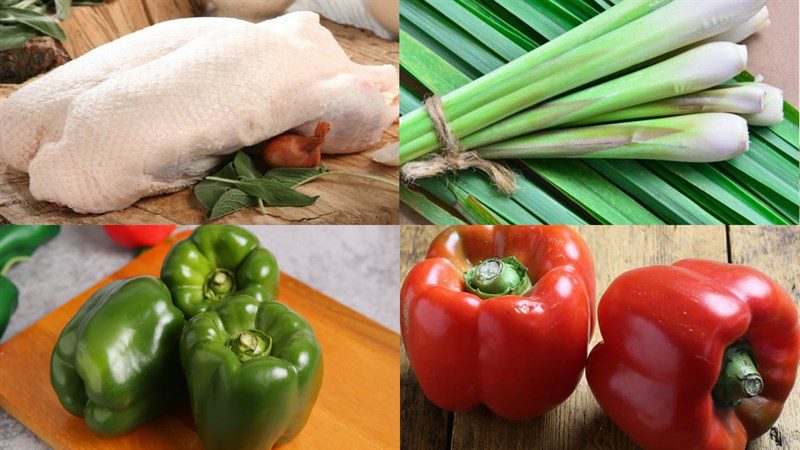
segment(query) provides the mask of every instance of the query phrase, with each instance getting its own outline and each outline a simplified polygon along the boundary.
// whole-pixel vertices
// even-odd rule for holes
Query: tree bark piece
[[[39,36],[31,39],[21,47],[0,52],[0,83],[21,83],[35,76],[48,71],[69,61],[69,56],[60,42],[50,37]]]

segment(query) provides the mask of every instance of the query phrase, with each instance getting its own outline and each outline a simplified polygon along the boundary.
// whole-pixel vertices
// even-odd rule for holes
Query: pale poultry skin
[[[29,173],[31,194],[38,200],[50,201],[82,213],[99,213],[127,208],[142,197],[175,191],[195,183],[233,152],[290,130],[310,135],[318,121],[327,121],[332,128],[322,149],[326,153],[351,153],[369,148],[398,117],[398,73],[394,66],[364,66],[353,63],[314,13],[297,12],[257,24],[226,18],[202,18],[180,19],[161,23],[124,37],[96,49],[18,90],[0,106],[0,157],[9,166]]]

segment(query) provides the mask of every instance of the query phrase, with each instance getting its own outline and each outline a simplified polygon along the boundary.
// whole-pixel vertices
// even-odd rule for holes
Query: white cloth
[[[381,27],[368,11],[361,0],[299,0],[291,6],[287,11],[296,11],[307,10],[316,12],[325,17],[338,23],[354,26],[372,31],[377,35],[385,39],[395,39],[398,37]]]

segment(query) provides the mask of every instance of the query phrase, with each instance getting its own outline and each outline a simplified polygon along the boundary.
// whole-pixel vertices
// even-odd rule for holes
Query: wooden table
[[[435,407],[423,396],[404,351],[401,356],[401,449],[489,449],[493,448],[558,449],[632,449],[638,447],[610,421],[592,395],[584,378],[570,399],[549,413],[526,422],[510,422],[493,415],[482,407],[472,412],[452,414]],[[597,270],[598,296],[602,294],[613,279],[624,271],[647,265],[668,264],[685,257],[696,257],[749,265],[765,272],[789,290],[795,299],[800,299],[800,227],[688,226],[631,227],[627,226],[581,226],[576,228],[587,242],[593,254]],[[769,432],[749,445],[749,449],[793,448],[800,445],[800,395],[797,385],[785,407],[781,418]],[[429,242],[443,227],[403,226],[401,234],[401,273],[403,277],[424,256]],[[600,341],[600,332],[595,332],[594,342]]]
[[[318,180],[299,189],[306,194],[320,196],[316,203],[307,207],[269,207],[265,216],[253,208],[246,209],[222,218],[214,223],[284,224],[299,223],[374,224],[392,224],[398,222],[399,190],[382,183],[355,178],[333,177]],[[191,189],[185,189],[176,193],[145,198],[123,211],[94,215],[78,214],[50,203],[37,201],[29,194],[27,174],[14,171],[0,164],[0,219],[14,223],[52,223],[65,224],[88,223],[167,223],[196,224],[204,222],[202,206],[195,199]],[[99,6],[73,8],[69,18],[61,24],[68,38],[64,45],[70,56],[75,58],[98,46],[155,23],[198,14],[203,8],[204,0],[115,0],[110,3]],[[324,20],[323,25],[330,29],[351,59],[360,64],[398,64],[400,45],[379,38],[370,32]],[[333,170],[367,173],[398,180],[398,169],[372,162],[367,153],[323,157],[323,163]],[[384,135],[377,148],[398,140],[398,126],[396,122]],[[0,102],[14,91],[18,85],[0,85]]]

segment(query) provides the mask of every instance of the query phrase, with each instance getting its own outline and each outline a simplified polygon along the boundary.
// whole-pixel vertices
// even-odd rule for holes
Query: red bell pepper
[[[641,268],[625,273],[612,282],[599,304],[598,321],[604,341],[593,349],[587,362],[587,380],[597,400],[613,421],[640,445],[648,449],[745,449],[746,442],[766,432],[776,421],[795,381],[800,351],[800,328],[797,309],[788,293],[763,273],[745,266],[692,259],[680,261],[672,265]]]
[[[583,372],[593,321],[595,282],[593,262],[585,242],[570,228],[558,226],[458,226],[444,230],[430,245],[426,258],[410,271],[401,289],[401,329],[406,352],[423,392],[437,406],[450,411],[466,411],[482,403],[498,415],[512,420],[525,420],[546,412],[565,400],[575,388]]]
[[[163,242],[175,229],[177,225],[105,225],[103,228],[111,239],[120,246],[131,248],[149,247]]]

